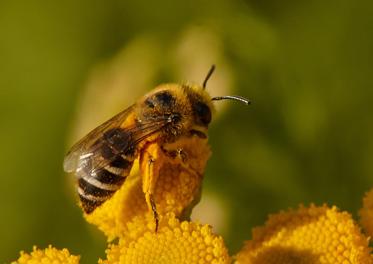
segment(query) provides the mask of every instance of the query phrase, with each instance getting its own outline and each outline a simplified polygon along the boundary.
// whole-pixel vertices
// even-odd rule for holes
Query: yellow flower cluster
[[[341,212],[335,207],[330,208],[326,206],[317,207],[312,204],[309,208],[301,207],[295,211],[281,212],[275,215],[270,216],[264,227],[258,227],[253,230],[253,239],[247,242],[242,250],[236,257],[236,264],[246,263],[265,264],[278,263],[339,263],[343,264],[352,263],[373,263],[373,261],[368,244],[368,238],[363,235],[349,213]]]
[[[222,264],[234,263],[239,264],[303,263],[316,264],[328,263],[333,264],[373,264],[373,259],[369,245],[369,238],[362,232],[349,213],[340,211],[335,207],[329,207],[325,205],[319,207],[312,205],[308,207],[301,206],[295,210],[290,210],[270,216],[264,226],[253,229],[252,239],[246,242],[242,249],[231,259],[222,237],[213,233],[210,226],[192,222],[187,220],[193,207],[198,200],[202,176],[192,173],[186,168],[167,163],[160,169],[164,172],[158,177],[154,195],[157,202],[157,208],[160,218],[158,230],[156,233],[154,219],[147,205],[143,190],[143,180],[139,175],[139,164],[135,162],[131,174],[121,188],[116,192],[112,198],[99,207],[91,214],[85,216],[86,220],[95,225],[104,232],[110,242],[117,237],[119,242],[109,244],[106,253],[106,259],[99,260],[99,264],[125,264],[129,263],[140,264],[144,263],[197,264],[207,263]],[[12,264],[60,264],[79,264],[79,257],[71,255],[67,249],[59,250],[51,247],[41,250],[36,248],[29,254],[22,252],[18,260]],[[360,210],[361,222],[370,237],[373,233],[373,190],[365,196],[363,203],[364,207]],[[209,147],[199,149],[195,156],[199,156],[201,151],[208,155]],[[196,163],[196,167],[205,165]]]
[[[123,263],[134,263],[143,264],[151,262],[155,264],[168,263],[177,263],[184,264],[195,263],[204,264],[202,263],[226,264],[230,263],[230,258],[222,238],[213,234],[210,226],[185,221],[181,222],[172,216],[161,219],[158,232],[154,233],[153,219],[149,217],[145,218],[136,218],[128,226],[128,235],[120,239],[119,243],[111,245],[107,251],[107,260],[98,262],[102,264]]]
[[[308,207],[301,206],[296,210],[290,210],[270,216],[265,225],[261,227],[254,228],[252,240],[247,241],[239,253],[233,258],[236,264],[306,263],[313,264],[323,263],[338,264],[366,264],[373,263],[373,258],[369,245],[369,239],[361,232],[359,227],[348,213],[339,211],[336,207],[320,206],[320,207],[312,205]],[[187,264],[200,263],[231,263],[231,259],[221,237],[212,233],[210,226],[186,221],[180,221],[174,215],[170,214],[161,218],[158,232],[154,233],[154,224],[152,216],[142,217],[136,216],[124,226],[127,236],[121,236],[117,244],[110,244],[106,252],[107,260],[99,260],[99,264],[150,263],[183,263]],[[79,257],[71,256],[67,250],[57,250],[50,247],[43,251],[36,249],[30,254],[22,253],[16,264],[53,263],[78,263]],[[362,211],[371,209],[363,208]]]
[[[34,245],[33,250],[30,254],[22,252],[19,254],[21,255],[17,261],[11,264],[78,264],[80,257],[78,256],[71,255],[67,249],[59,250],[50,246],[44,250],[38,249]]]
[[[127,224],[127,236],[121,237],[118,244],[111,244],[107,250],[107,260],[99,260],[99,264],[139,263],[137,264],[148,263],[167,263],[184,264],[195,263],[202,264],[206,263],[221,264],[227,264],[231,262],[227,249],[224,244],[222,237],[213,234],[210,226],[186,221],[182,222],[170,215],[161,219],[159,229],[157,233],[154,232],[154,225],[152,217],[135,217],[133,221]],[[70,255],[67,249],[60,250],[50,247],[44,250],[39,250],[35,246],[33,251],[30,255],[22,252],[20,258],[11,264],[75,264],[79,263],[79,257]]]

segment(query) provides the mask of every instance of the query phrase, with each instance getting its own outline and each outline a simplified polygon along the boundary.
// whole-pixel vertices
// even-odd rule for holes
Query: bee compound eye
[[[166,91],[162,91],[164,92],[160,92],[155,95],[155,98],[158,103],[163,106],[167,106],[171,105],[174,99],[172,95],[168,92]]]
[[[211,121],[211,111],[210,109],[205,103],[201,102],[196,102],[193,107],[194,109],[195,114],[198,120],[196,121],[200,121],[203,125],[208,125]]]
[[[146,106],[152,109],[153,109],[156,107],[168,107],[166,108],[172,107],[175,101],[175,99],[170,92],[166,91],[162,91],[148,97],[144,102]]]

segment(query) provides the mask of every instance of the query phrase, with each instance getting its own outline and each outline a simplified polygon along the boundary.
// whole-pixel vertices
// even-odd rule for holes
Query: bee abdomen
[[[78,192],[82,207],[84,211],[88,214],[92,212],[99,206],[111,197],[121,186],[124,182],[129,173],[133,163],[133,160],[129,160],[130,156],[125,158],[118,154],[111,163],[103,168],[92,170],[92,168],[87,168],[84,172],[80,174],[78,181]]]
[[[115,174],[111,172],[106,169],[102,169],[98,171],[97,171],[94,178],[102,184],[117,186],[121,186],[125,180],[127,176],[123,176]]]
[[[119,186],[107,184],[104,184],[92,177],[83,177],[78,180],[78,186],[83,190],[84,194],[88,194],[97,197],[110,197],[119,187]]]
[[[104,200],[98,200],[94,198],[93,200],[91,197],[87,197],[86,195],[83,195],[79,193],[79,197],[81,204],[82,207],[85,213],[88,214],[92,213],[94,210],[104,202]]]

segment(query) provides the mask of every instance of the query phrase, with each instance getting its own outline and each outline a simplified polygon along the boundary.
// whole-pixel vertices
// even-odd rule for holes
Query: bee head
[[[206,134],[209,123],[210,124],[214,110],[213,101],[217,100],[230,99],[237,100],[249,105],[249,100],[239,96],[233,96],[211,97],[205,89],[207,83],[215,68],[213,65],[207,75],[202,85],[163,84],[156,88],[139,101],[141,107],[137,108],[141,111],[139,115],[139,120],[144,120],[156,122],[163,122],[165,125],[165,132],[176,136],[184,133],[191,130],[194,133],[202,133]]]
[[[212,118],[213,106],[211,98],[205,90],[201,86],[195,85],[163,84],[158,87],[145,96],[140,102],[141,107],[136,108],[141,111],[138,116],[140,120],[158,122],[163,123],[162,132],[170,139],[174,138],[179,135],[189,133],[187,132],[195,133],[202,132],[197,135],[205,137],[208,126]]]

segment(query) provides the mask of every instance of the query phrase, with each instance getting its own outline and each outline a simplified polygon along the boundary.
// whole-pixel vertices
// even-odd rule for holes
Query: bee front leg
[[[188,157],[188,156],[186,152],[183,148],[179,148],[175,151],[177,151],[178,157],[184,164],[187,163]]]
[[[188,160],[188,155],[186,151],[181,147],[177,147],[176,149],[166,149],[163,145],[162,148],[161,147],[163,153],[172,160],[177,163],[181,163],[184,165],[186,165]]]

